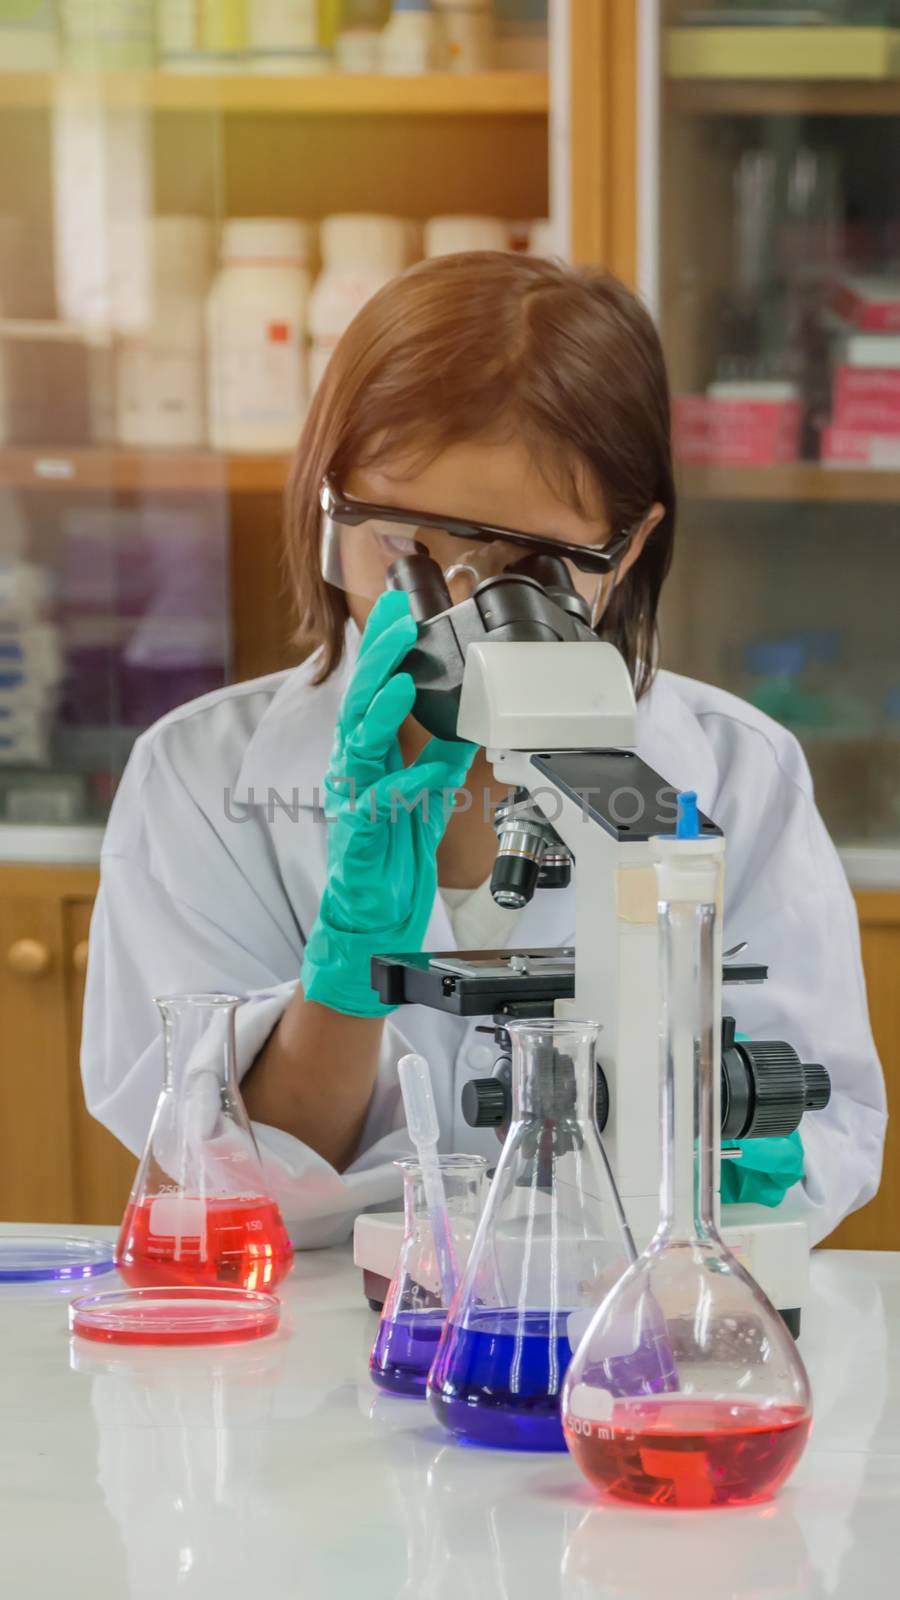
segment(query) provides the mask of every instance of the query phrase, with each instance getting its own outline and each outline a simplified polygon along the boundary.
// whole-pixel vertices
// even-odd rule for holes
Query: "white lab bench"
[[[785,1600],[791,1597],[897,1600],[900,1565],[900,1254],[821,1252],[813,1261],[813,1296],[800,1343],[813,1379],[816,1417],[812,1441],[794,1477],[774,1504],[712,1513],[618,1509],[597,1504],[567,1455],[512,1455],[449,1443],[423,1403],[378,1395],[367,1375],[367,1356],[376,1325],[347,1249],[301,1255],[284,1292],[283,1332],[258,1344],[181,1352],[129,1351],[69,1343],[66,1296],[48,1288],[0,1288],[0,1592],[11,1600],[440,1600]],[[94,1286],[112,1288],[118,1280],[106,1274]]]

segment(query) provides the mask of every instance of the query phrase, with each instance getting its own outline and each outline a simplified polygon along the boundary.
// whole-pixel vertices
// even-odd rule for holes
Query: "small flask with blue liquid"
[[[383,1308],[369,1363],[371,1379],[378,1387],[397,1395],[424,1398],[428,1373],[448,1314],[421,1163],[415,1156],[396,1161],[404,1182],[404,1235],[398,1262]],[[482,1208],[486,1162],[483,1157],[463,1154],[436,1155],[446,1200],[447,1217],[455,1253],[463,1259],[470,1249]]]

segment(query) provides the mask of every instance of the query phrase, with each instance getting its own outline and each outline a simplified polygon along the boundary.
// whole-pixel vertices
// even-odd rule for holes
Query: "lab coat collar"
[[[273,790],[291,805],[314,811],[321,803],[322,787],[329,762],[339,707],[358,654],[359,632],[351,623],[346,629],[344,657],[335,672],[321,685],[312,685],[320,657],[318,652],[286,675],[247,744],[233,792],[234,803],[244,806],[265,805]]]

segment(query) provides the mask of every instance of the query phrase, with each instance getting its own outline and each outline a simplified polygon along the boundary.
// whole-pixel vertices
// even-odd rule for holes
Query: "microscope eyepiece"
[[[409,597],[411,613],[416,622],[426,621],[449,609],[453,603],[440,565],[423,551],[417,554],[400,557],[392,563],[387,572],[387,586],[392,589],[405,591]]]
[[[574,588],[565,562],[549,553],[531,556],[513,568],[483,579],[466,599],[453,603],[440,565],[423,549],[393,562],[387,571],[387,586],[407,592],[418,629],[418,640],[400,666],[411,675],[416,688],[414,714],[421,725],[438,738],[451,740],[457,737],[457,722],[468,648],[474,642],[599,642],[591,627],[588,606]],[[553,583],[547,589],[528,571],[529,565]]]
[[[548,552],[541,552],[524,558],[510,565],[506,570],[509,574],[525,576],[539,583],[549,597],[566,613],[589,625],[591,618],[589,604],[575,589],[570,572],[563,559]]]

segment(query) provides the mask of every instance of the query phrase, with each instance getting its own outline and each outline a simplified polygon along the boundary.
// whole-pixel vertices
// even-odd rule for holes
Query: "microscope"
[[[454,605],[439,567],[426,553],[396,560],[388,573],[391,586],[406,590],[419,629],[417,642],[403,664],[417,687],[414,715],[431,734],[481,745],[508,796],[495,810],[498,850],[490,887],[499,905],[519,909],[540,889],[575,885],[575,944],[573,948],[406,953],[386,952],[372,961],[372,984],[386,1004],[420,1004],[465,1017],[481,1017],[498,1050],[492,1075],[466,1083],[461,1110],[470,1126],[503,1129],[509,1117],[509,1065],[505,1025],[510,1019],[555,1015],[600,1023],[596,1080],[596,1118],[638,1250],[657,1226],[660,1163],[657,898],[652,840],[676,833],[675,790],[636,754],[636,703],[628,669],[617,650],[592,632],[587,605],[574,589],[565,562],[549,554],[531,556],[477,586],[468,598]],[[734,1018],[723,1015],[717,1093],[720,1140],[786,1135],[797,1127],[805,1110],[827,1106],[831,1086],[823,1066],[803,1063],[787,1042],[736,1040]],[[796,1333],[806,1295],[809,1247],[805,1223],[758,1205],[724,1207],[722,1233]],[[719,934],[717,995],[721,1012],[723,986],[766,980],[767,967],[723,958]],[[375,1265],[370,1243],[383,1219],[361,1217],[356,1224],[355,1259],[371,1273]],[[724,857],[725,839],[713,819],[699,815],[700,836]],[[718,1140],[715,1162],[740,1152],[723,1152]]]

